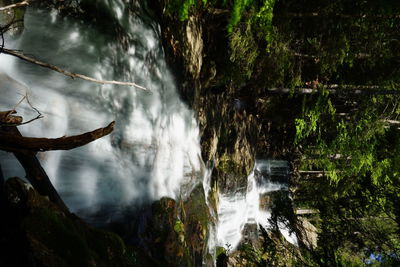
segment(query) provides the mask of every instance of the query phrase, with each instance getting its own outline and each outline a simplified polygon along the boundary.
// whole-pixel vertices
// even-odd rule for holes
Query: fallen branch
[[[29,4],[33,1],[27,0],[20,2],[6,6],[2,7],[0,7],[0,11],[4,11],[10,9],[18,7],[30,5]]]
[[[41,195],[48,196],[50,200],[58,205],[65,212],[70,213],[66,205],[57,192],[36,156],[36,152],[23,150],[21,151],[12,151],[14,155],[20,163],[24,169],[26,173],[26,177],[29,181],[34,187]],[[5,133],[10,136],[23,137],[17,128],[18,127],[7,127],[1,128],[0,126],[0,131],[3,135]]]
[[[72,136],[66,136],[58,138],[41,138],[25,137],[18,135],[12,134],[8,134],[0,131],[0,150],[11,152],[22,151],[30,151],[34,152],[38,151],[61,150],[68,150],[85,145],[93,141],[109,134],[113,131],[115,123],[116,122],[112,122],[104,128],[100,128],[93,131],[85,133],[80,135]]]
[[[3,48],[2,52],[9,55],[14,56],[23,60],[52,70],[63,74],[72,78],[77,78],[101,84],[109,84],[120,85],[136,87],[143,90],[147,90],[148,89],[135,83],[129,82],[125,82],[109,80],[100,80],[80,74],[67,71],[62,69],[58,67],[45,62],[40,61],[26,55],[21,52],[14,50]]]

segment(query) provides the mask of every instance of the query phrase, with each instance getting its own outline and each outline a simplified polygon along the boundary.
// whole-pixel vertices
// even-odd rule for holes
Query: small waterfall
[[[257,160],[254,169],[247,179],[247,189],[245,193],[237,192],[219,195],[219,204],[217,209],[218,217],[218,222],[216,231],[217,245],[223,247],[228,250],[235,250],[241,241],[245,239],[251,240],[257,238],[259,225],[266,229],[272,228],[268,220],[271,218],[271,213],[268,207],[262,207],[261,198],[267,194],[276,191],[288,189],[287,179],[289,172],[288,161],[272,160]],[[290,234],[284,222],[278,222],[278,226],[280,231],[287,241],[293,244],[297,244],[297,238],[292,234]],[[279,176],[282,181],[275,181]]]
[[[187,192],[181,191],[182,185],[190,190],[193,183],[200,181],[201,163],[198,126],[193,113],[180,99],[176,91],[175,81],[166,64],[159,36],[159,26],[145,15],[138,1],[103,1],[93,6],[105,8],[101,11],[110,18],[93,23],[76,18],[60,16],[57,10],[51,11],[28,7],[25,16],[25,29],[17,39],[7,36],[6,47],[21,50],[42,60],[74,72],[81,73],[98,79],[131,81],[150,89],[146,91],[131,87],[112,85],[100,85],[78,80],[73,80],[62,75],[2,54],[0,58],[0,91],[3,96],[0,100],[0,110],[9,110],[21,99],[19,93],[28,95],[32,104],[44,114],[45,118],[19,128],[24,136],[56,137],[81,133],[104,126],[116,119],[116,129],[112,134],[80,148],[69,151],[40,153],[39,158],[63,199],[72,210],[85,218],[105,208],[109,213],[108,217],[116,216],[127,207],[158,199],[164,196],[175,198]],[[8,155],[1,153],[0,157],[6,176],[24,176],[17,163]],[[21,105],[18,110],[26,120],[34,115],[29,107]]]

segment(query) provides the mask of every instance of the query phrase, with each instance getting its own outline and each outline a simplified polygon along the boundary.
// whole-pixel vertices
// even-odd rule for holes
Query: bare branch
[[[41,112],[36,108],[32,105],[27,95],[24,95],[22,99],[14,106],[12,110],[8,111],[0,112],[0,126],[10,127],[14,126],[18,126],[27,124],[39,119],[43,118],[43,116]],[[23,122],[23,118],[20,116],[13,116],[15,115],[12,115],[17,113],[16,109],[25,99],[31,108],[36,111],[37,115],[36,117],[25,122]]]
[[[143,90],[147,90],[148,89],[135,83],[129,82],[114,81],[106,80],[100,80],[80,74],[76,73],[73,73],[62,69],[58,67],[45,62],[40,61],[26,55],[21,52],[14,50],[3,48],[3,53],[6,54],[17,57],[25,61],[44,67],[63,74],[72,78],[78,78],[89,81],[101,84],[110,84],[119,85],[130,86],[139,88]]]
[[[66,136],[58,138],[39,138],[25,137],[12,134],[8,134],[0,131],[0,149],[10,152],[29,151],[38,151],[61,150],[68,150],[85,145],[93,141],[109,134],[113,131],[115,123],[116,122],[112,122],[104,128],[100,128],[93,131],[89,132],[79,135],[67,137]]]
[[[23,98],[11,109],[15,111],[16,109],[27,97],[28,96],[24,95]]]
[[[31,108],[37,112],[37,116],[34,118],[25,122],[20,124],[21,125],[27,124],[36,120],[39,119],[43,118],[43,116],[39,110],[32,105],[27,95],[24,96],[24,97]]]
[[[0,7],[0,11],[4,11],[10,9],[19,7],[26,6],[30,4],[31,0],[27,0],[20,2],[6,6],[2,7]]]
[[[18,126],[25,125],[39,119],[43,118],[43,116],[44,115],[40,114],[35,117],[25,122],[22,122],[18,124],[6,125],[9,126]]]

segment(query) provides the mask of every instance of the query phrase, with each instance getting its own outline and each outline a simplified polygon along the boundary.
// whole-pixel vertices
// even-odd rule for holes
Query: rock
[[[203,257],[207,252],[207,240],[209,216],[209,211],[205,201],[203,190],[201,186],[197,186],[186,200],[182,200],[176,201],[170,198],[165,197],[153,203],[151,208],[151,212],[144,223],[144,230],[139,236],[143,240],[145,249],[151,257],[157,259],[158,261],[170,266],[202,266]]]
[[[189,72],[192,76],[194,80],[200,79],[200,73],[202,68],[203,58],[203,52],[202,25],[199,20],[201,19],[197,16],[190,16],[187,23],[186,28],[186,35],[184,35],[184,40],[185,46],[183,50],[184,52],[184,57],[187,63],[187,68]]]
[[[125,245],[121,238],[113,233],[96,229],[88,225],[75,215],[64,212],[46,198],[38,194],[36,190],[19,178],[11,178],[6,181],[1,200],[2,219],[0,223],[0,266],[129,266],[135,266],[140,263],[145,265],[151,262],[138,250]]]
[[[178,78],[178,86],[182,96],[195,111],[199,120],[201,135],[202,156],[205,161],[214,160],[217,171],[213,172],[213,181],[219,183],[230,183],[227,178],[235,177],[239,184],[244,184],[254,165],[255,151],[259,129],[257,125],[257,119],[248,111],[253,106],[251,102],[237,96],[239,86],[230,83],[227,65],[231,64],[227,50],[228,44],[228,39],[226,31],[226,25],[229,14],[225,12],[215,12],[215,10],[209,10],[200,4],[193,6],[187,20],[181,22],[171,8],[172,2],[168,0],[162,1],[151,1],[150,5],[156,12],[162,28],[161,32],[168,62],[173,68]],[[234,99],[241,99],[242,107],[238,109]]]
[[[301,234],[298,236],[300,236],[300,240],[299,241],[304,244],[307,248],[311,250],[316,248],[317,247],[318,235],[317,228],[306,219],[308,218],[300,217],[299,216],[298,221],[299,226],[298,227]]]

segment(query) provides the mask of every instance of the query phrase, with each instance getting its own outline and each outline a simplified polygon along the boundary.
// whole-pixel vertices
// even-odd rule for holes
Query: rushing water
[[[9,110],[21,99],[21,95],[28,94],[31,103],[44,114],[44,118],[18,128],[24,136],[54,137],[76,134],[103,127],[115,119],[117,127],[112,134],[83,147],[69,151],[60,151],[40,153],[39,157],[46,171],[65,202],[75,212],[85,217],[106,206],[115,215],[126,206],[143,201],[150,201],[164,196],[175,197],[181,194],[181,186],[190,184],[194,181],[201,166],[198,126],[193,114],[178,97],[173,77],[167,67],[159,37],[159,25],[150,23],[135,1],[103,1],[112,20],[99,25],[75,18],[61,16],[55,11],[28,8],[25,17],[25,28],[19,37],[6,39],[6,47],[21,50],[40,59],[73,72],[81,73],[98,79],[131,81],[146,87],[147,91],[128,86],[101,85],[72,79],[51,71],[6,55],[0,55],[0,110]],[[4,172],[7,177],[24,175],[16,160],[9,154],[0,154]],[[36,116],[34,112],[25,102],[16,109],[26,119]],[[118,32],[105,28],[106,24],[117,25]]]
[[[283,190],[287,190],[287,183],[281,182],[275,182],[271,181],[271,177],[280,177],[284,180],[288,175],[289,168],[287,161],[269,160],[258,160],[255,165],[254,169],[247,179],[247,190],[244,192],[232,192],[219,195],[218,216],[218,222],[216,230],[217,245],[225,248],[229,250],[234,250],[243,239],[243,233],[246,226],[254,226],[257,230],[249,235],[248,239],[253,239],[258,237],[258,231],[259,225],[266,229],[271,228],[270,222],[271,214],[268,208],[261,205],[261,200],[262,196],[274,191]],[[295,235],[290,233],[284,222],[278,222],[278,228],[286,240],[293,244],[297,244],[297,239]]]

